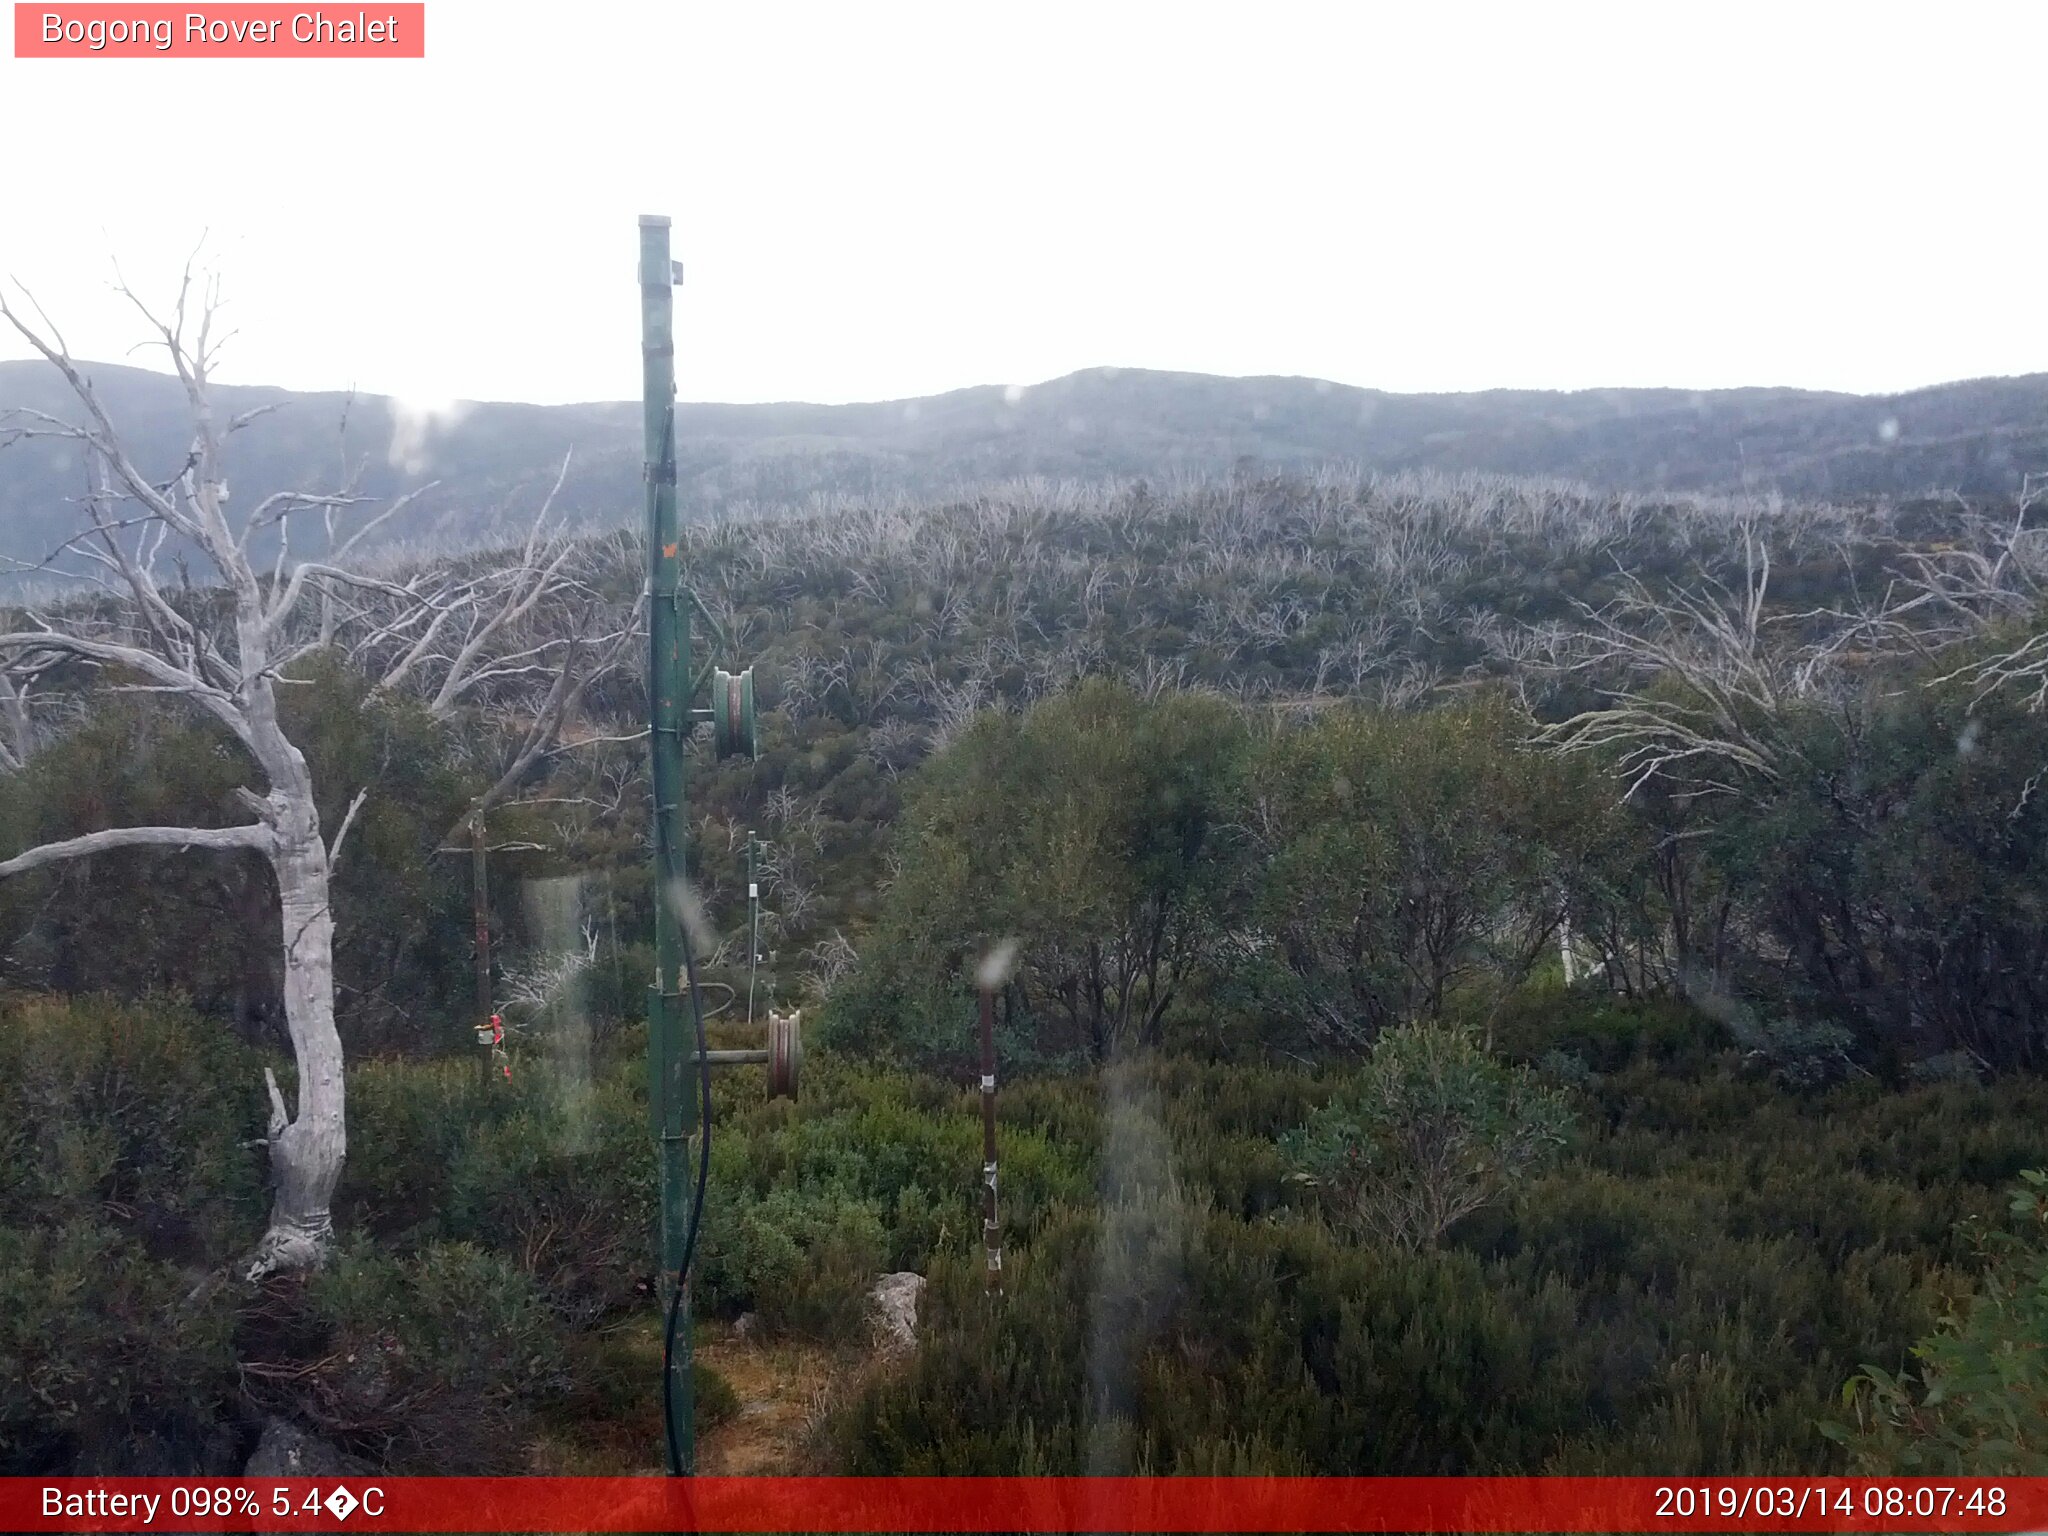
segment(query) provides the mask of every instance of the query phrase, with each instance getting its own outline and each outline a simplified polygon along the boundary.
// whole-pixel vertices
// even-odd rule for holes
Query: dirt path
[[[868,1362],[860,1351],[735,1337],[727,1324],[700,1325],[696,1358],[730,1384],[740,1408],[733,1418],[699,1434],[697,1466],[704,1475],[788,1475],[812,1469],[802,1464],[810,1434],[829,1392],[858,1378]],[[661,1322],[651,1313],[617,1331],[607,1363],[611,1392],[588,1404],[576,1420],[544,1428],[526,1448],[529,1473],[559,1475],[657,1475],[663,1432],[659,1394]]]
[[[699,1471],[706,1475],[789,1475],[797,1471],[818,1411],[835,1377],[848,1370],[849,1361],[817,1346],[727,1338],[700,1343],[696,1357],[729,1381],[740,1404],[738,1415],[705,1433],[699,1444]]]

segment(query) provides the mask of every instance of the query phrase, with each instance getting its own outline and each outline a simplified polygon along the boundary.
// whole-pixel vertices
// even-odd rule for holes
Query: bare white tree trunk
[[[269,1226],[250,1267],[250,1277],[319,1264],[333,1241],[330,1204],[346,1155],[345,1090],[341,1044],[335,1023],[332,949],[334,924],[329,899],[329,856],[316,831],[312,836],[281,842],[270,859],[279,889],[284,956],[284,1002],[297,1069],[298,1114],[289,1116],[273,1078],[269,1083],[272,1105],[269,1143],[273,1196]]]

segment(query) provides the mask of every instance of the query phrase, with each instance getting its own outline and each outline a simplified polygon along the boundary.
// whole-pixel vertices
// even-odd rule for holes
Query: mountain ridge
[[[1478,472],[1576,480],[1604,490],[1650,494],[1754,492],[1820,499],[2005,496],[2048,469],[2048,373],[1959,381],[1877,396],[1764,385],[1714,391],[1665,387],[1401,394],[1298,376],[1237,377],[1101,366],[1027,387],[978,385],[912,399],[844,404],[679,402],[679,494],[689,516],[833,498],[944,497],[972,485],[1036,475],[1084,480],[1227,471],[1249,460],[1274,471],[1337,463],[1372,472]],[[640,406],[636,400],[549,405],[468,400],[435,417],[388,396],[222,384],[215,391],[224,411],[283,406],[236,437],[233,472],[255,497],[288,487],[332,489],[351,466],[365,495],[387,497],[437,479],[441,485],[393,535],[402,543],[464,546],[500,537],[531,515],[573,449],[558,509],[571,522],[605,526],[629,522],[640,505]],[[69,445],[42,439],[0,453],[0,558],[33,565],[71,533],[84,470]],[[126,364],[81,364],[147,472],[170,474],[185,456],[184,398],[175,378]],[[78,411],[57,373],[39,360],[0,361],[0,411],[23,407],[73,419]]]

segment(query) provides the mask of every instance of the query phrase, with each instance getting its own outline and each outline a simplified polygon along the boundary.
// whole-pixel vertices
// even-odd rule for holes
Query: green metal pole
[[[687,598],[681,586],[676,494],[673,290],[676,274],[670,255],[670,219],[645,214],[639,220],[650,651],[648,673],[654,861],[656,974],[649,1001],[649,1095],[659,1158],[661,1303],[666,1307],[683,1261],[690,1179],[688,1150],[697,1110],[690,1088],[694,1043],[687,1034],[679,898],[685,871],[686,827],[684,749],[693,721],[689,703],[691,657]],[[687,1285],[682,1296],[667,1388],[675,1405],[681,1471],[695,1471],[690,1311]]]

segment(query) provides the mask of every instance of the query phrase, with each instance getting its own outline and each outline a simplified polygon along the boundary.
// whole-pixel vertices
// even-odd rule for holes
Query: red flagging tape
[[[2048,1529],[2048,1479],[1640,1478],[408,1478],[351,1477],[338,1479],[0,1478],[0,1530],[11,1532],[410,1532],[414,1533],[789,1532],[1387,1532],[2014,1532]]]

